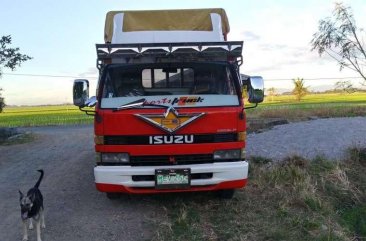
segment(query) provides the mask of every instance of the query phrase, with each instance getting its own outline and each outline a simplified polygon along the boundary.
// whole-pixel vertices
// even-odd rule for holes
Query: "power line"
[[[94,79],[98,78],[94,76],[82,76],[84,77],[79,76],[75,76],[61,75],[52,75],[36,74],[27,74],[11,73],[3,73],[3,75],[17,76],[34,77],[42,77],[59,78],[90,78],[96,78]]]
[[[300,79],[309,80],[324,80],[341,79],[363,79],[363,77],[321,77],[317,78],[302,78]],[[271,81],[289,80],[293,80],[294,78],[289,79],[285,78],[278,78],[274,79],[268,78],[264,78],[264,80]]]
[[[56,75],[36,74],[29,74],[9,73],[3,73],[3,75],[17,76],[34,77],[41,77],[60,78],[75,78],[75,79],[80,78],[84,78],[95,79],[99,77],[93,76],[82,76],[84,77],[78,76],[60,75]],[[358,76],[355,76],[351,77],[327,77],[307,78],[302,78],[305,80],[323,80],[342,79],[363,79],[363,78]],[[264,78],[265,81],[271,81],[292,80],[295,78]]]

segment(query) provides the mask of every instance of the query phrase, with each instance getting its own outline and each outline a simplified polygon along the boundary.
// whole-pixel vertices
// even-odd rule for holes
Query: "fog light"
[[[246,152],[245,148],[242,148],[241,151],[241,159],[244,160],[245,160],[246,156]]]
[[[214,159],[217,160],[237,159],[240,159],[241,155],[241,150],[239,149],[236,149],[232,150],[219,150],[214,152]]]
[[[98,163],[102,162],[101,161],[101,153],[100,152],[96,152],[95,155],[95,161]]]
[[[129,163],[129,154],[127,153],[102,153],[101,156],[102,163]]]

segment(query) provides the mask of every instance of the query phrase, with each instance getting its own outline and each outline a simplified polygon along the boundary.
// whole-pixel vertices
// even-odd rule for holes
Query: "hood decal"
[[[164,131],[169,133],[173,133],[177,131],[183,127],[191,123],[206,114],[204,113],[199,113],[179,114],[173,107],[169,107],[164,114],[135,114],[135,117],[136,116],[143,120]]]

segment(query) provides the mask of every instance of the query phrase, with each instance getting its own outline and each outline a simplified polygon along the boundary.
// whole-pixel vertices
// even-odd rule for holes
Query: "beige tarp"
[[[196,9],[174,10],[160,10],[138,11],[111,11],[107,13],[105,25],[105,42],[111,42],[113,31],[113,19],[115,14],[124,13],[123,32],[137,31],[148,31],[154,30],[161,31],[176,30],[211,31],[212,27],[210,13],[216,13],[221,16],[222,24],[222,29],[224,36],[228,33],[230,29],[227,17],[224,9],[216,8],[214,9]]]

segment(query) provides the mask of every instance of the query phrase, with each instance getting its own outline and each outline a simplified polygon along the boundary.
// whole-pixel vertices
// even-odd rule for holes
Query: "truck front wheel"
[[[224,190],[219,190],[217,193],[220,198],[227,199],[232,199],[234,195],[235,191],[235,189],[226,189]]]

